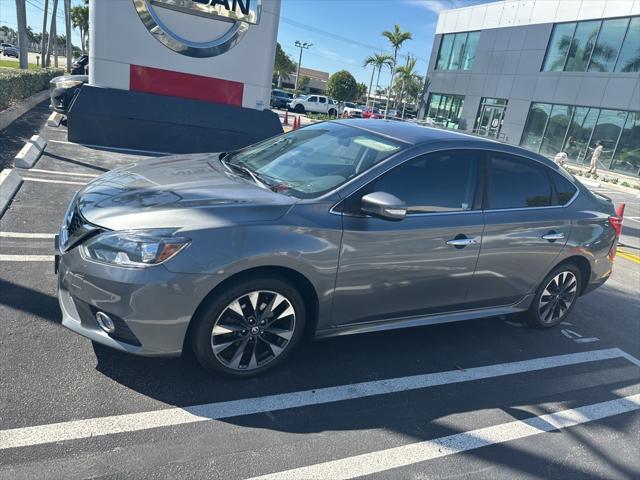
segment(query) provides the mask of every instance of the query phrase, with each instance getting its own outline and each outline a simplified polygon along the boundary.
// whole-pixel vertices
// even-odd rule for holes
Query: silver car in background
[[[314,124],[236,152],[184,155],[151,159],[106,173],[83,188],[71,202],[58,237],[59,298],[66,327],[94,341],[127,352],[151,356],[177,356],[190,347],[206,369],[231,376],[251,376],[280,364],[307,334],[317,338],[481,318],[524,312],[533,327],[550,328],[567,318],[580,296],[603,284],[610,276],[621,223],[610,200],[593,194],[549,160],[520,148],[465,135],[399,122],[357,119]]]

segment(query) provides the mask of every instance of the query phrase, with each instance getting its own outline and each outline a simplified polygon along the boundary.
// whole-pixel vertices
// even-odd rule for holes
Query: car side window
[[[489,192],[488,209],[530,208],[552,206],[552,190],[549,175],[546,168],[541,165],[537,165],[532,161],[521,158],[516,158],[502,154],[496,153],[491,155],[490,162]]]
[[[392,194],[407,204],[407,214],[450,212],[471,210],[473,206],[477,175],[482,158],[481,154],[470,150],[440,152],[424,155],[408,161],[387,172],[350,197],[344,210],[350,213],[360,213],[360,199],[368,193],[380,191]]]
[[[311,102],[316,102],[318,101],[318,97],[314,96],[310,96],[312,97],[309,97],[308,101]]]
[[[323,103],[322,104],[326,103],[326,98],[324,97],[319,97],[319,103]]]
[[[554,205],[564,205],[569,202],[575,194],[577,190],[576,186],[572,184],[569,180],[562,175],[552,171],[552,175],[555,187],[555,198]]]

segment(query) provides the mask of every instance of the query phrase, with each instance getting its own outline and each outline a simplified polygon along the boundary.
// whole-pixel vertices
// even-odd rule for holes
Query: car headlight
[[[86,258],[106,264],[129,267],[143,267],[157,265],[173,257],[190,243],[190,239],[172,236],[174,230],[164,230],[149,230],[105,232],[90,239],[80,247],[81,252]]]
[[[60,81],[55,83],[56,88],[72,88],[83,84],[84,83],[82,80],[68,79],[66,80]]]

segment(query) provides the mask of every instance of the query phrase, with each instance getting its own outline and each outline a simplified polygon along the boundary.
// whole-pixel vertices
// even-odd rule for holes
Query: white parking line
[[[386,471],[491,445],[499,444],[555,430],[571,427],[640,409],[640,393],[608,401],[530,418],[464,432],[435,439],[350,457],[309,466],[256,477],[250,480],[267,480],[330,479],[335,480],[350,479]]]
[[[0,231],[0,238],[4,237],[5,238],[15,238],[38,239],[51,239],[55,237],[55,234],[45,233],[26,233],[20,232],[4,232]]]
[[[179,408],[173,408],[137,413],[110,416],[4,430],[0,430],[0,449],[21,447],[157,428],[289,409],[355,399],[484,379],[619,358],[624,358],[639,366],[640,361],[618,348],[613,348],[560,355],[466,369],[373,381],[280,394]]]
[[[76,173],[77,172],[65,171],[66,172],[31,168],[27,171],[31,172],[35,172],[48,174],[59,175],[76,176],[85,177],[89,177],[93,178],[98,176],[98,174]]]
[[[0,261],[11,262],[54,262],[54,255],[24,255],[4,254],[0,254]]]
[[[81,185],[83,186],[87,184],[84,182],[79,182],[60,180],[41,179],[37,178],[29,177],[22,177],[24,181],[28,181],[45,183],[64,184]]]

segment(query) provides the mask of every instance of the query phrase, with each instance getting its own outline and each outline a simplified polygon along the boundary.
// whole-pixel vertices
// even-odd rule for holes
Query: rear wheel
[[[581,290],[582,282],[580,271],[577,267],[571,264],[565,264],[554,269],[543,281],[537,291],[527,315],[527,319],[530,325],[536,328],[550,328],[562,322],[570,313],[574,307]]]
[[[265,277],[242,281],[227,289],[215,298],[202,312],[196,320],[198,322],[192,339],[194,352],[199,361],[206,369],[231,377],[248,377],[260,374],[273,368],[284,360],[300,340],[305,326],[305,314],[304,301],[298,291],[286,281],[276,277],[271,278]]]

